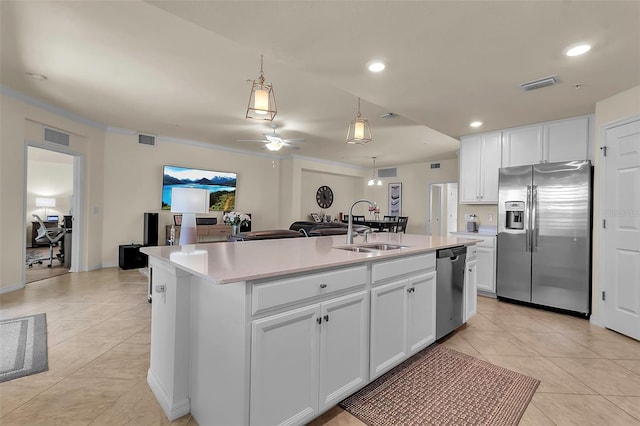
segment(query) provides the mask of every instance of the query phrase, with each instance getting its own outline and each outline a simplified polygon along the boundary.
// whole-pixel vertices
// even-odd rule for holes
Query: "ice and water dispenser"
[[[524,218],[525,202],[517,201],[509,201],[505,203],[506,221],[505,225],[506,229],[516,229],[514,230],[524,229]]]

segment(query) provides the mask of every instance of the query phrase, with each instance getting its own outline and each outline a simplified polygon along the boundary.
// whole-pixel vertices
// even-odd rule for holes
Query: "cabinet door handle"
[[[329,317],[328,315],[324,315],[323,319],[324,319],[325,322],[328,322],[329,321]]]
[[[316,318],[316,320],[317,324],[321,324],[322,323],[322,319],[323,318],[320,317]]]
[[[472,272],[472,269],[468,269],[469,272]]]
[[[323,283],[321,285],[320,283],[320,288],[324,289],[325,288],[327,287],[327,284]]]

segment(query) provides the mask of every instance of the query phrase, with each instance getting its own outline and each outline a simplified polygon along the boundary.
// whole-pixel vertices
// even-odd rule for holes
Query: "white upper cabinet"
[[[495,132],[468,136],[461,138],[460,147],[460,202],[464,204],[497,204],[498,194],[498,178],[501,161],[501,132]]]
[[[590,159],[590,137],[591,117],[586,116],[544,123],[532,126],[504,130],[502,138],[502,167],[518,166],[549,162],[555,162]]]

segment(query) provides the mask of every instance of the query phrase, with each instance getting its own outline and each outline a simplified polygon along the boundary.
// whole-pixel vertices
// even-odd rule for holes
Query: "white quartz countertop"
[[[169,263],[192,274],[200,276],[218,284],[260,279],[283,275],[349,265],[428,252],[447,247],[476,244],[480,240],[452,237],[434,237],[423,235],[380,232],[369,234],[369,243],[390,243],[408,246],[397,250],[369,252],[354,252],[337,249],[333,246],[346,246],[346,235],[318,237],[229,242],[206,243],[187,246],[162,246],[140,248],[142,252],[152,257]],[[354,240],[356,245],[363,242],[361,237]]]

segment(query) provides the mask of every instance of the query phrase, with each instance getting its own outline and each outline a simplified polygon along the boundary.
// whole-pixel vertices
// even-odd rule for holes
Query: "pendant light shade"
[[[373,160],[372,177],[368,182],[368,186],[372,186],[376,185],[378,186],[382,186],[382,182],[378,177],[376,180],[375,163],[376,157],[372,157]]]
[[[246,118],[268,121],[272,121],[275,117],[277,113],[276,103],[272,84],[265,82],[263,70],[263,55],[261,55],[261,60],[260,75],[258,79],[253,81],[247,110],[246,114]]]
[[[360,98],[358,98],[358,108],[356,118],[350,122],[348,128],[347,132],[346,143],[353,144],[364,144],[372,141],[372,137],[370,127],[367,119],[361,117],[360,108]]]

